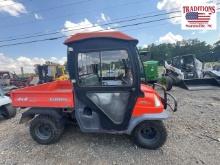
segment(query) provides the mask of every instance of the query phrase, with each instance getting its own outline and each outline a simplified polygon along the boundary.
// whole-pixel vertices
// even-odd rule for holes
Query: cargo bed
[[[12,102],[14,107],[47,107],[66,108],[70,108],[74,107],[73,88],[71,83],[68,79],[64,81],[56,81],[42,84],[35,86],[27,87],[20,89],[14,90],[11,92],[11,96]]]

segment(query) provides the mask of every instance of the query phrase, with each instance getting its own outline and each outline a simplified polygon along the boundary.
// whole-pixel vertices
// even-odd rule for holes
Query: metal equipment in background
[[[6,95],[9,95],[11,90],[12,90],[25,87],[29,85],[29,84],[32,79],[32,77],[25,76],[22,74],[23,75],[18,75],[15,73],[13,73],[9,71],[0,71],[0,84],[2,87]]]
[[[188,90],[195,90],[214,89],[220,89],[220,84],[218,80],[219,76],[215,74],[215,77],[213,74],[216,72],[212,70],[205,70],[204,68],[204,64],[193,55],[189,54],[190,55],[179,56],[172,58],[169,62],[165,61],[165,75],[171,77],[173,81],[173,84],[181,87]]]
[[[18,88],[24,87],[28,85],[29,81],[29,78],[28,77],[20,76],[16,75],[18,74],[12,73],[9,71],[0,71],[0,85],[4,87],[5,86],[14,86]]]
[[[220,61],[218,61],[210,67],[204,69],[204,77],[207,78],[213,77],[217,79],[216,80],[220,83]]]

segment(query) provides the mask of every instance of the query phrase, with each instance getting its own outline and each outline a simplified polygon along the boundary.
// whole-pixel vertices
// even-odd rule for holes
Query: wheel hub
[[[45,140],[50,138],[52,134],[50,126],[46,124],[40,124],[42,125],[38,125],[35,129],[35,133],[40,139]]]
[[[156,138],[157,134],[157,132],[154,128],[150,127],[148,128],[143,128],[140,132],[141,136],[146,139],[151,140],[155,138]]]

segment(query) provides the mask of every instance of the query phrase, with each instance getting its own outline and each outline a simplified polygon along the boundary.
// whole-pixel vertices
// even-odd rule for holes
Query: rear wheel
[[[59,123],[54,119],[48,116],[40,115],[38,116],[32,120],[30,126],[30,133],[32,137],[37,143],[46,145],[47,144],[51,144],[57,142],[60,138],[63,132],[64,128],[64,127],[63,123]]]
[[[16,113],[16,109],[11,106],[11,104],[8,104],[3,106],[2,114],[4,118],[9,119],[15,117]]]
[[[134,142],[137,146],[149,149],[156,149],[160,147],[165,143],[167,136],[166,128],[164,126],[162,122],[163,121],[145,121],[141,123],[134,129],[133,134],[132,134]]]

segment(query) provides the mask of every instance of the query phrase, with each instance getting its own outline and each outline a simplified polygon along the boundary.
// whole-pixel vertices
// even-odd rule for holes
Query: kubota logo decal
[[[49,98],[49,101],[52,102],[67,102],[69,100],[66,98],[54,97],[56,98]]]

